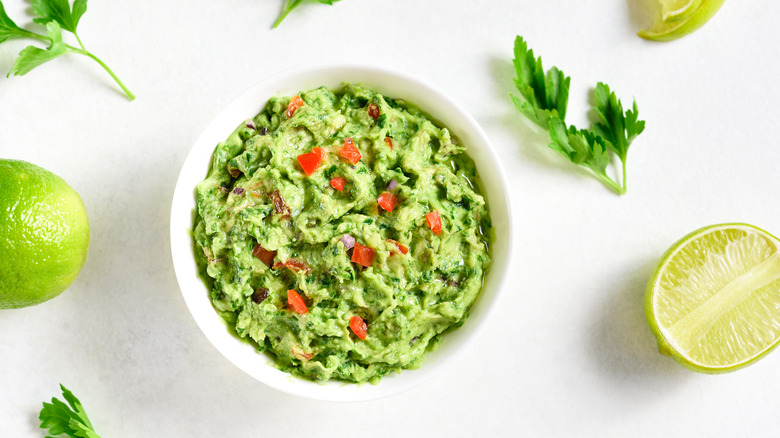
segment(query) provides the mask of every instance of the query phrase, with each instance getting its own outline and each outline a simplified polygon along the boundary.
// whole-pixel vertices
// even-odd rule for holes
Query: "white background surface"
[[[699,32],[670,44],[651,43],[634,36],[649,20],[640,0],[564,1],[343,0],[332,7],[316,4],[299,8],[277,30],[271,30],[282,0],[172,0],[92,1],[78,28],[83,42],[115,70],[139,98],[129,103],[100,68],[85,57],[63,56],[23,77],[0,78],[0,156],[30,161],[63,176],[81,195],[90,215],[92,238],[88,260],[75,284],[60,297],[33,308],[0,311],[0,437],[40,437],[37,416],[42,401],[57,395],[60,381],[80,397],[103,438],[138,437],[295,436],[776,436],[780,431],[780,352],[734,374],[715,376],[694,374],[658,354],[642,310],[643,288],[663,250],[700,225],[741,220],[780,234],[777,164],[780,160],[776,121],[780,117],[776,26],[780,3],[754,0],[731,1]],[[329,404],[287,396],[258,383],[225,360],[199,331],[184,304],[173,274],[168,237],[169,206],[180,165],[203,127],[234,97],[268,75],[309,63],[335,60],[387,65],[435,84],[467,109],[485,129],[502,158],[512,186],[517,246],[510,285],[495,319],[465,355],[429,383],[395,397],[361,404]],[[627,104],[635,96],[648,127],[629,150],[629,194],[619,197],[545,147],[544,137],[512,107],[512,43],[516,34],[523,35],[548,66],[557,65],[573,78],[568,122],[585,126],[588,92],[599,80],[608,83]],[[0,44],[0,72],[6,73],[27,40]],[[21,25],[31,26],[26,1],[4,0],[9,15]]]

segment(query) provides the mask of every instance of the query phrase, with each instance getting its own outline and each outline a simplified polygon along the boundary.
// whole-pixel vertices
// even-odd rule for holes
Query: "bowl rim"
[[[478,338],[497,308],[506,283],[513,252],[513,220],[506,175],[492,143],[474,118],[459,105],[436,87],[409,74],[388,68],[362,64],[330,63],[307,65],[279,72],[257,82],[223,107],[200,134],[188,153],[178,176],[171,205],[170,228],[171,255],[178,284],[188,309],[202,333],[223,356],[240,369],[265,385],[286,393],[316,400],[339,402],[365,401],[391,396],[420,385],[465,351]],[[480,293],[462,327],[444,336],[441,346],[426,355],[420,367],[384,376],[377,385],[347,383],[339,381],[316,383],[281,371],[274,367],[269,356],[248,347],[249,343],[230,334],[226,324],[212,307],[209,292],[197,274],[192,237],[192,225],[195,212],[195,184],[205,178],[214,148],[230,134],[241,121],[253,117],[263,109],[270,97],[287,95],[318,87],[305,84],[313,83],[333,87],[345,82],[363,83],[381,92],[408,89],[410,98],[391,93],[387,95],[408,100],[448,128],[466,144],[469,156],[475,160],[496,232],[499,222],[505,235],[495,236],[491,255],[493,260]],[[447,123],[448,119],[457,119],[458,127]],[[491,180],[491,193],[487,193],[486,180]],[[498,223],[494,214],[497,210],[501,213]],[[203,163],[206,150],[208,159]],[[253,360],[246,351],[258,359]],[[204,301],[210,310],[205,310]]]

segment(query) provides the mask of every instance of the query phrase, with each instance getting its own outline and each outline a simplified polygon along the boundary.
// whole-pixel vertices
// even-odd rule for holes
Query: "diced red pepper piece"
[[[378,204],[384,209],[389,212],[393,212],[392,211],[396,203],[396,196],[389,192],[383,192],[377,199]]]
[[[304,314],[308,313],[307,307],[302,297],[294,290],[291,289],[287,291],[288,307],[292,310],[300,314]]]
[[[442,225],[440,216],[438,211],[434,210],[426,214],[426,220],[433,233],[436,235],[440,235],[442,231]]]
[[[343,191],[344,188],[346,183],[346,178],[342,177],[335,177],[330,180],[330,184],[334,189],[339,191]]]
[[[391,149],[393,149],[394,146],[392,138],[391,138],[387,136],[384,139],[384,141],[388,146]]]
[[[369,247],[360,244],[356,242],[352,254],[351,261],[360,265],[367,267],[371,266],[374,258],[375,250]]]
[[[349,324],[351,329],[356,336],[362,340],[365,340],[367,336],[367,325],[361,317],[357,316],[351,316]]]
[[[339,155],[344,158],[348,161],[353,164],[357,164],[360,160],[362,156],[359,151],[355,145],[353,140],[351,137],[347,137],[344,142],[343,147],[339,151]]]
[[[280,214],[284,217],[290,217],[291,213],[290,209],[285,202],[282,197],[279,191],[276,188],[270,195],[272,199],[274,204],[274,208],[275,212]]]
[[[368,106],[368,112],[369,116],[373,118],[375,121],[379,119],[380,114],[380,110],[379,106],[373,103]]]
[[[294,259],[289,259],[284,262],[279,262],[275,263],[272,267],[274,269],[279,269],[285,267],[295,272],[303,272],[307,274],[311,272],[311,268],[305,263],[301,261]]]
[[[322,149],[318,147],[313,147],[312,152],[300,155],[297,158],[303,170],[307,176],[311,176],[317,169],[320,165],[324,154],[323,153]]]
[[[253,249],[252,253],[255,257],[259,259],[270,268],[272,267],[274,258],[276,257],[277,251],[269,251],[263,248],[260,244],[256,244]]]
[[[392,239],[387,239],[387,241],[395,245],[402,254],[407,254],[409,250],[406,246]]]
[[[302,98],[298,95],[297,95],[290,99],[286,113],[287,118],[291,118],[299,108],[303,106],[305,103]]]

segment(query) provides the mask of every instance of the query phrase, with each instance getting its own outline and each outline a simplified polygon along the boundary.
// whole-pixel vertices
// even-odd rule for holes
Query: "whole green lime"
[[[81,198],[62,178],[40,167],[23,161],[0,159],[0,309],[17,308],[38,304],[57,296],[69,287],[78,275],[86,259],[89,242],[89,229],[88,218]]]

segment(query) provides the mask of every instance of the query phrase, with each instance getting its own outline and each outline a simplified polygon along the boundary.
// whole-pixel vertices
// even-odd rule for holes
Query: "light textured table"
[[[139,98],[128,103],[104,72],[86,58],[71,56],[55,60],[24,77],[0,78],[0,157],[28,160],[62,175],[82,196],[90,215],[92,238],[88,260],[75,284],[62,296],[36,307],[0,312],[0,437],[41,437],[36,418],[42,401],[57,395],[60,381],[79,395],[103,437],[330,436],[777,436],[780,432],[780,352],[734,374],[715,376],[694,374],[658,354],[642,310],[643,289],[657,259],[676,239],[702,225],[741,220],[780,234],[778,118],[780,35],[775,31],[780,3],[755,0],[729,1],[707,26],[687,38],[668,44],[647,43],[634,35],[647,21],[637,0],[580,1],[344,0],[333,6],[315,4],[296,11],[277,30],[271,30],[282,0],[171,0],[91,1],[79,29],[84,43],[110,65]],[[257,81],[280,71],[310,63],[338,60],[390,66],[435,84],[466,108],[484,128],[502,158],[512,189],[517,248],[510,283],[494,321],[461,359],[424,386],[387,399],[353,405],[307,401],[274,391],[237,370],[208,343],[187,311],[173,274],[168,238],[169,205],[180,166],[199,133],[224,105]],[[512,88],[512,43],[516,34],[523,35],[548,66],[557,65],[572,77],[569,123],[586,124],[588,91],[599,81],[607,82],[627,104],[635,96],[648,127],[628,152],[629,194],[619,197],[545,147],[544,137],[524,120],[507,97]],[[0,71],[5,75],[25,41],[0,44]],[[9,15],[28,26],[27,1],[4,0]]]

